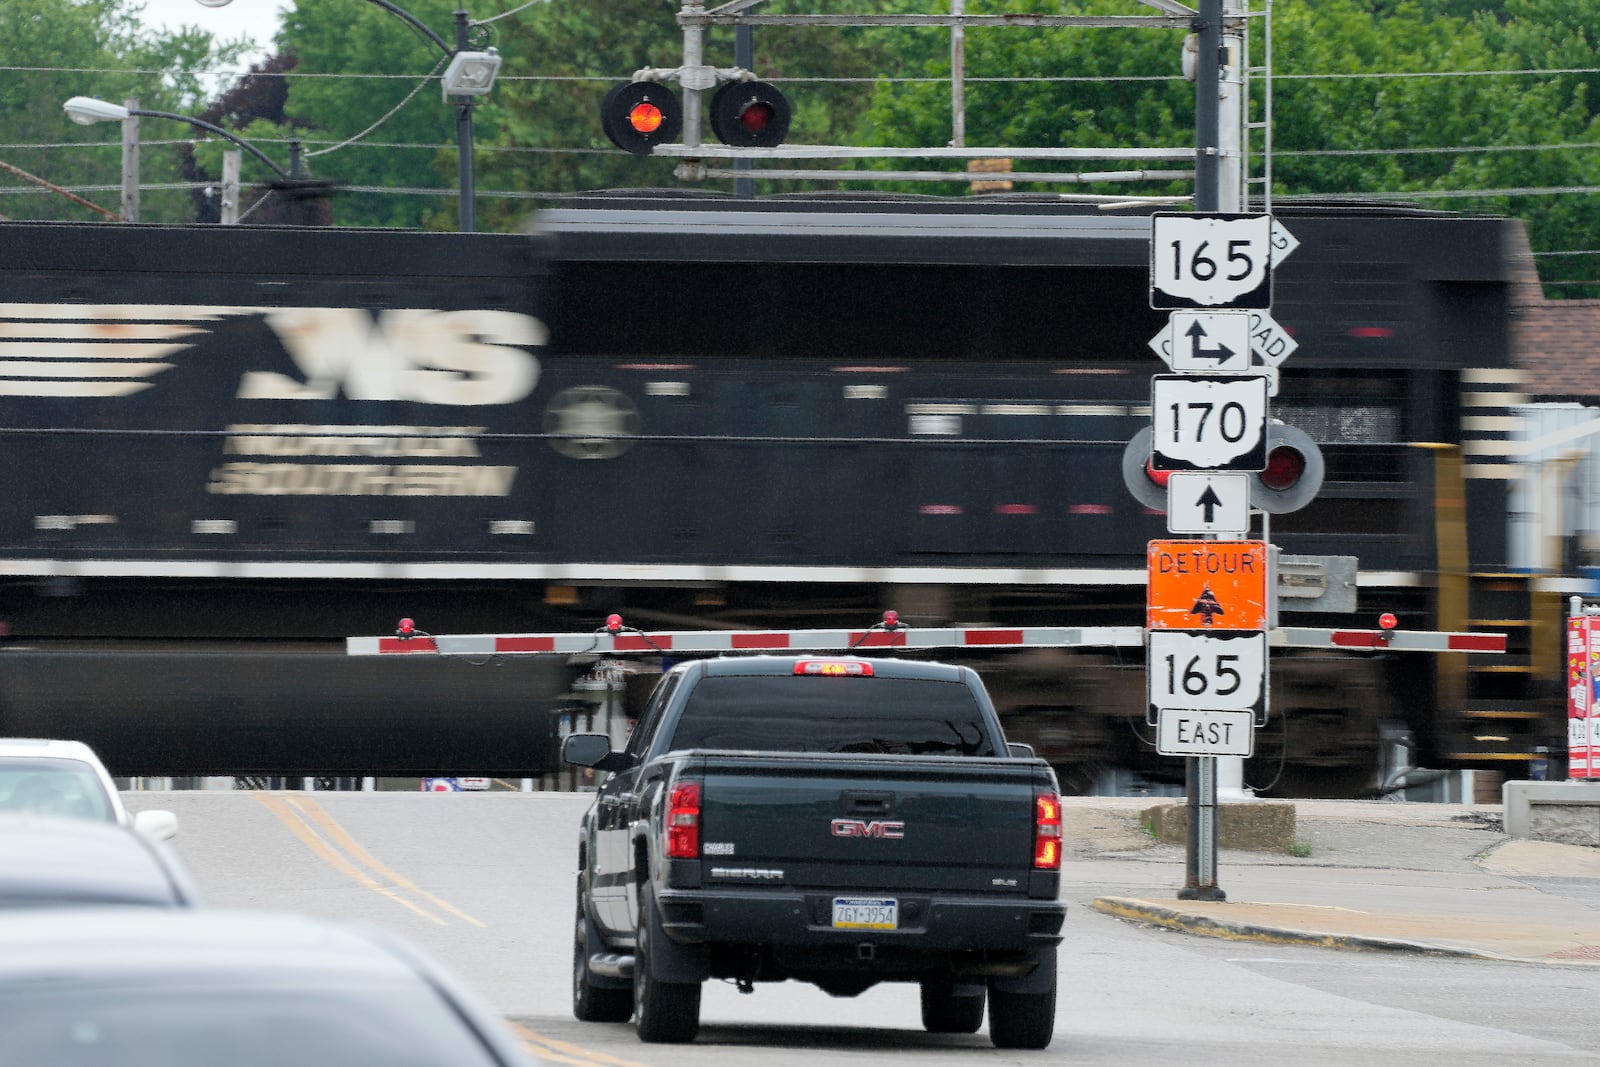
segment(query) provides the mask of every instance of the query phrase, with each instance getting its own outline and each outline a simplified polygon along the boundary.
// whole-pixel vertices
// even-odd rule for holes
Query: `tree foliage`
[[[680,5],[672,0],[567,0],[526,9],[503,33],[507,77],[490,105],[507,145],[485,158],[484,173],[496,187],[530,194],[530,201],[505,203],[493,211],[502,222],[514,223],[534,204],[551,202],[561,194],[597,189],[686,187],[674,177],[674,161],[627,155],[612,145],[601,130],[600,109],[606,92],[642,68],[672,69],[683,62],[683,34],[674,17]],[[856,28],[832,29],[772,27],[753,32],[754,73],[781,86],[795,107],[790,139],[796,143],[853,143],[872,79],[896,62],[887,39]],[[704,62],[723,69],[735,66],[734,30],[719,27],[706,34]],[[763,14],[815,12],[820,5],[802,0],[773,0],[759,8]],[[886,7],[882,0],[849,0],[822,5],[836,13],[877,11]],[[725,178],[706,183],[707,188],[728,190],[733,180]],[[793,188],[762,182],[759,192]]]
[[[5,129],[0,159],[11,167],[0,179],[0,214],[13,218],[86,220],[105,217],[55,190],[22,177],[18,170],[112,211],[119,209],[122,177],[121,135],[116,123],[84,127],[70,121],[60,106],[72,96],[96,96],[115,103],[137,98],[142,109],[193,115],[203,99],[205,87],[200,72],[234,64],[244,48],[242,42],[220,42],[196,28],[169,35],[142,34],[134,18],[139,0],[5,0],[0,3],[0,50],[8,70],[0,80],[0,129]],[[181,183],[189,144],[199,132],[169,119],[141,118],[141,221],[180,222],[192,216],[190,190],[151,188]]]
[[[498,47],[506,61],[493,92],[472,110],[479,229],[515,230],[532,210],[584,190],[633,188],[734,189],[731,177],[681,181],[672,160],[625,155],[602,134],[598,113],[604,93],[642,68],[675,69],[684,59],[677,0],[417,0],[402,5],[445,46],[370,0],[299,0],[287,15],[272,60],[207,104],[197,74],[238,58],[199,29],[157,38],[138,32],[130,17],[139,0],[5,0],[0,5],[0,45],[12,59],[0,93],[11,163],[115,205],[119,154],[112,126],[84,129],[64,122],[53,103],[80,92],[195,115],[236,130],[287,164],[287,140],[300,137],[313,173],[347,187],[332,205],[337,224],[451,229],[457,225],[457,110],[441,98],[438,76],[455,41],[453,14],[460,2],[474,9],[469,47]],[[1508,212],[1526,218],[1537,250],[1600,248],[1600,90],[1600,5],[1580,0],[1276,0],[1273,23],[1271,192],[1275,198],[1389,195],[1443,208]],[[966,30],[963,67],[965,144],[995,147],[1181,147],[1194,144],[1195,89],[1180,73],[1184,27],[1090,29],[1007,26]],[[954,137],[951,32],[947,27],[804,27],[758,27],[753,71],[781,86],[795,107],[789,143],[940,148]],[[194,152],[154,142],[190,140],[190,132],[145,120],[146,219],[215,218],[215,202],[192,192],[219,172],[223,142],[206,139]],[[965,0],[967,13],[1153,14],[1134,0]],[[926,13],[949,10],[949,0],[768,0],[757,13]],[[84,217],[84,208],[7,180],[0,210],[16,217]],[[1017,184],[1018,190],[1182,194],[1189,180]],[[856,163],[862,182],[755,179],[760,194],[884,182],[882,171],[908,168],[898,160]],[[1184,164],[1107,161],[1027,161],[1019,171],[1185,170]],[[718,27],[706,35],[705,62],[734,66],[734,31]],[[1267,192],[1261,130],[1249,133],[1253,198]],[[889,184],[904,191],[964,194],[965,181]],[[1265,122],[1265,78],[1251,78],[1251,120]],[[844,170],[849,161],[767,162],[759,166]],[[1262,64],[1261,22],[1252,21],[1250,60]],[[273,219],[270,198],[248,221]],[[191,188],[165,193],[148,186],[188,182]],[[44,144],[84,145],[48,156]],[[1568,260],[1578,276],[1600,267]],[[246,163],[246,183],[267,176]],[[48,55],[49,70],[21,58]]]

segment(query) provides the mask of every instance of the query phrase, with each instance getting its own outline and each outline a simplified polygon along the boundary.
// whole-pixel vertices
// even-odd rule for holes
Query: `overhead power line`
[[[1296,81],[1377,80],[1501,77],[1528,77],[1600,74],[1600,67],[1575,67],[1434,71],[1384,71],[1271,73],[1272,82]],[[1176,70],[1169,74],[1147,75],[1064,75],[998,76],[964,75],[964,83],[1087,83],[1160,82],[1187,80]],[[193,78],[244,77],[289,79],[412,80],[417,74],[391,74],[372,72],[317,72],[285,71],[271,72],[231,69],[183,71],[181,75]],[[876,84],[884,81],[896,84],[949,83],[949,76],[870,76],[836,77],[806,76],[769,79],[786,84]],[[0,73],[66,73],[171,77],[176,72],[144,68],[56,67],[0,65]],[[631,71],[622,74],[576,75],[500,74],[496,82],[591,82],[611,84],[631,76]]]

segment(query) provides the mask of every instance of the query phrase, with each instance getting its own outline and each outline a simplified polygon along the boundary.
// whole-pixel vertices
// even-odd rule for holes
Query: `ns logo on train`
[[[0,304],[0,341],[22,342],[0,396],[111,397],[132,395],[157,385],[161,375],[177,366],[168,360],[195,345],[195,338],[211,324],[243,316],[258,316],[279,340],[294,369],[245,369],[236,394],[239,399],[404,401],[453,406],[507,405],[528,397],[539,381],[540,363],[529,349],[545,345],[549,332],[542,321],[520,313],[496,310],[389,309],[373,313],[357,308],[290,308],[184,305],[114,305]]]

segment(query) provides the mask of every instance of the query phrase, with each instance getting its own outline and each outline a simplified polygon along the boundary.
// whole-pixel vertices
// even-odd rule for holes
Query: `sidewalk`
[[[1067,847],[1062,896],[1105,913],[1201,936],[1354,949],[1411,951],[1480,958],[1600,965],[1600,849],[1511,839],[1500,830],[1500,805],[1409,804],[1361,801],[1295,801],[1296,839],[1309,853],[1302,858],[1276,853],[1219,849],[1216,884],[1227,897],[1222,901],[1177,900],[1187,874],[1185,849],[1156,842],[1139,827],[1143,810],[1178,799],[1073,797],[1064,799]]]

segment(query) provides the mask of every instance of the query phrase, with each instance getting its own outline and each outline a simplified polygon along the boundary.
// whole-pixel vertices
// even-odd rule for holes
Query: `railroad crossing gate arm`
[[[1146,631],[1141,627],[996,627],[912,629],[899,621],[895,612],[886,612],[884,621],[864,629],[744,631],[666,631],[650,633],[622,625],[619,615],[608,618],[607,625],[593,632],[435,635],[416,629],[411,619],[402,620],[394,635],[346,638],[348,656],[415,654],[482,656],[543,654],[704,653],[810,651],[833,653],[882,649],[1069,647],[1143,647]],[[1346,629],[1276,628],[1267,631],[1269,646],[1381,651],[1504,653],[1507,635],[1500,633]]]
[[[347,637],[347,655],[428,654],[474,656],[533,654],[709,653],[811,651],[835,653],[884,649],[1066,647],[1141,647],[1145,631],[1139,627],[908,628],[890,611],[883,622],[864,629],[745,631],[685,631],[645,632],[622,626],[619,619],[592,633],[430,635],[404,622],[394,636]]]
[[[1268,631],[1269,645],[1273,647],[1328,648],[1356,650],[1426,652],[1505,653],[1507,639],[1505,633],[1343,629],[1294,628],[1278,628]]]

